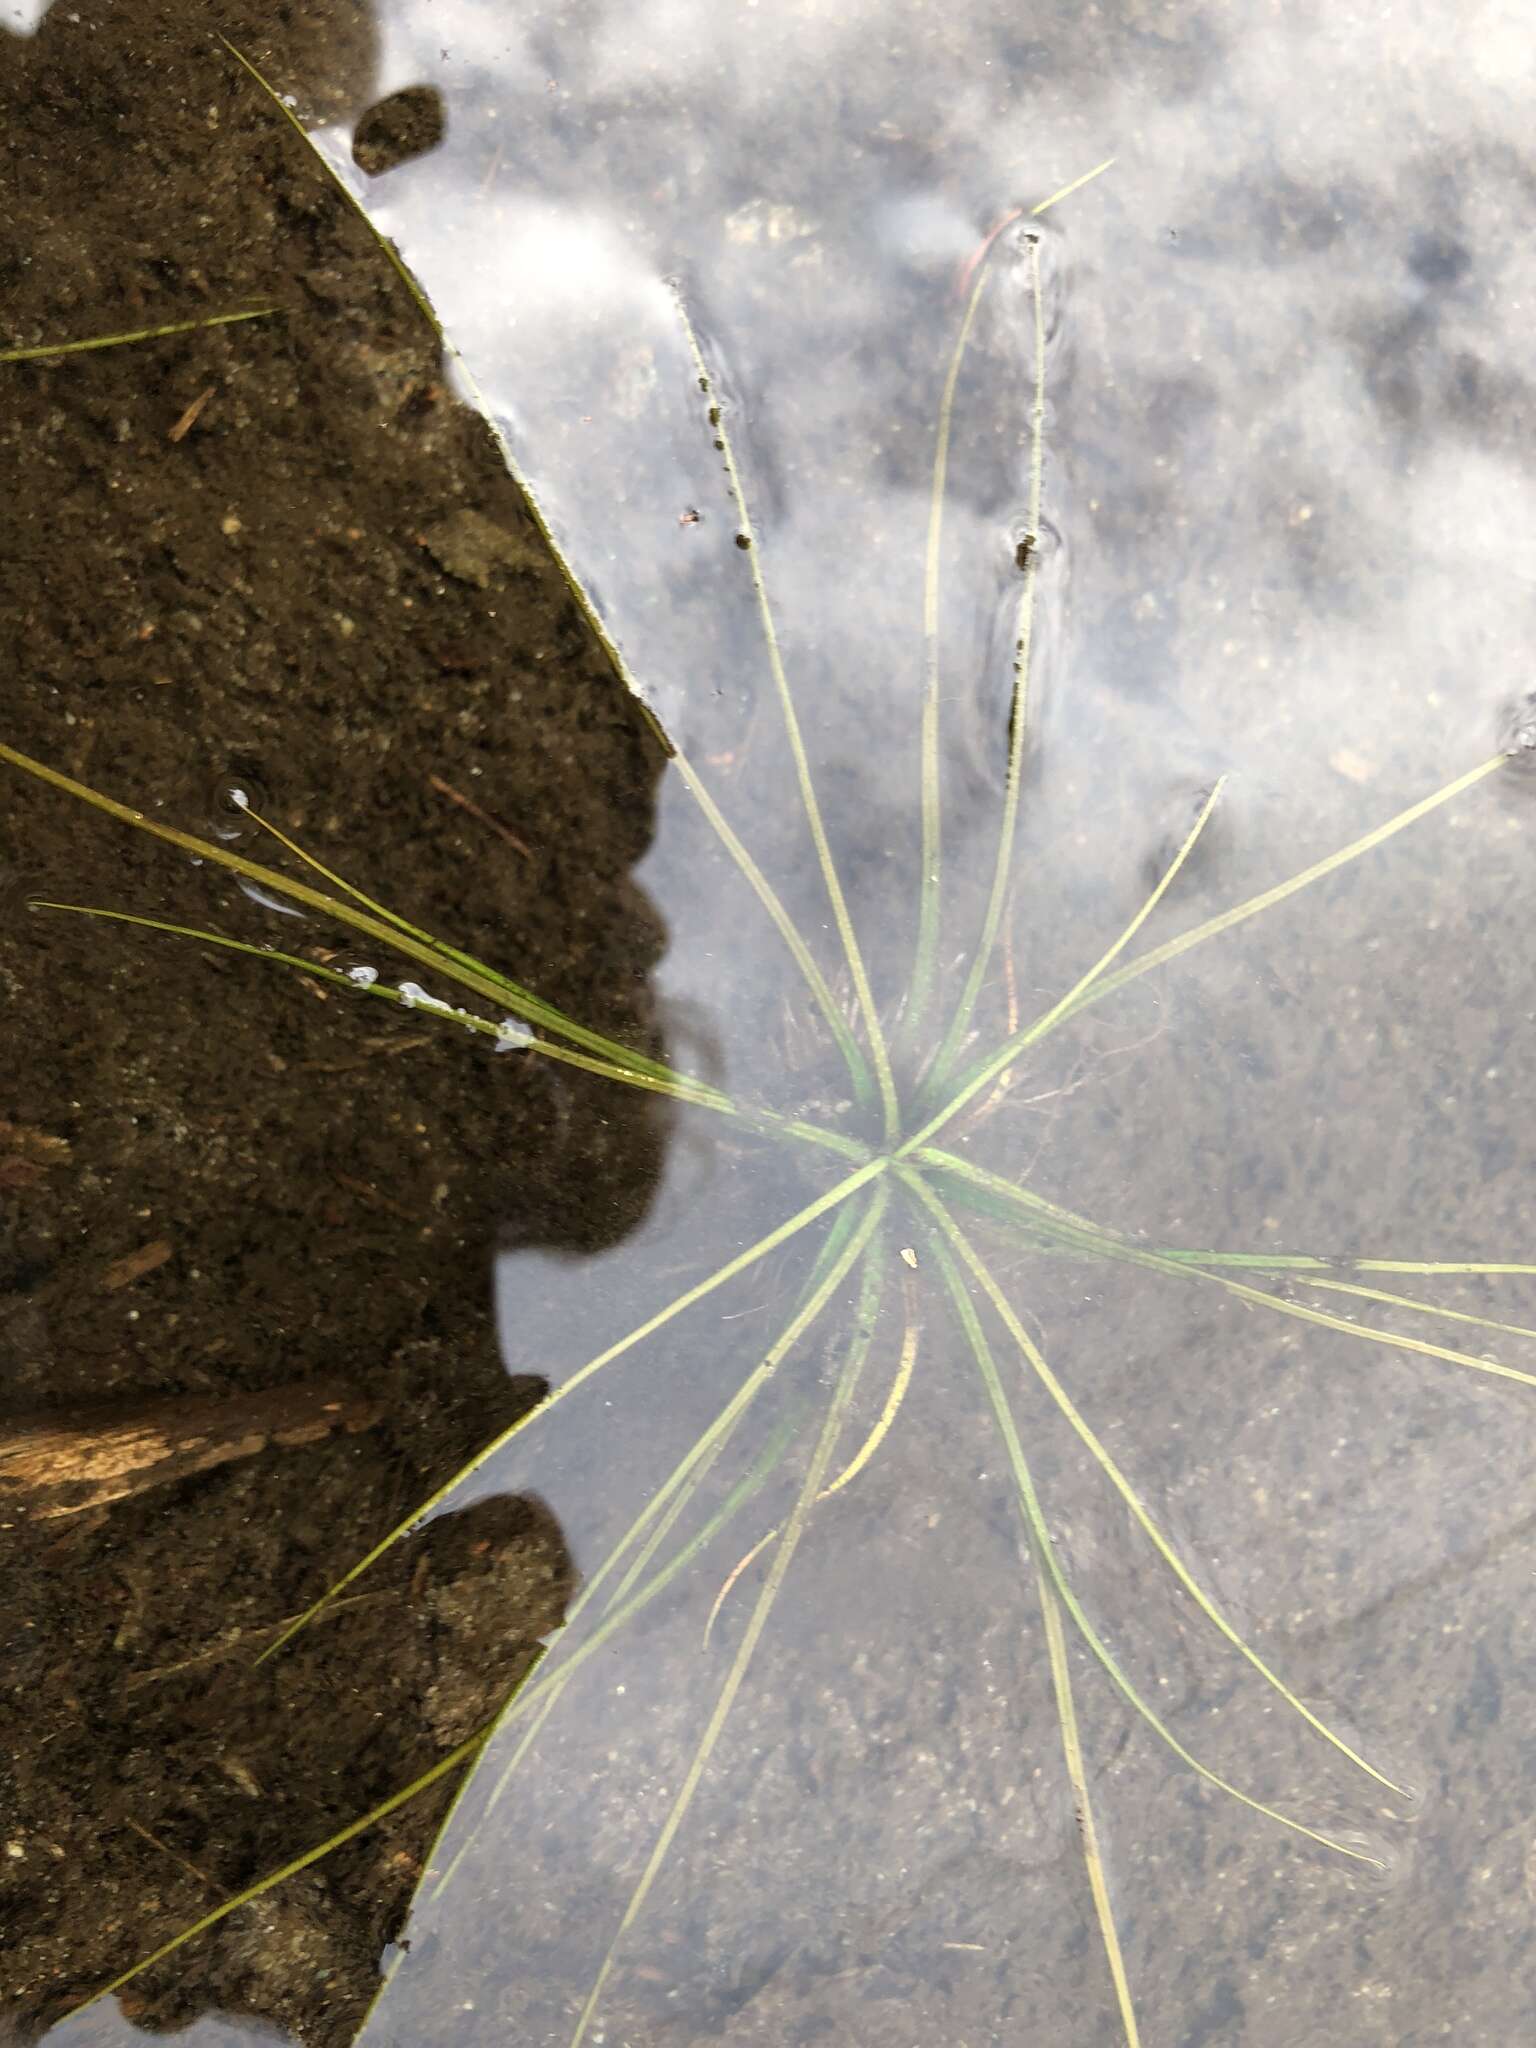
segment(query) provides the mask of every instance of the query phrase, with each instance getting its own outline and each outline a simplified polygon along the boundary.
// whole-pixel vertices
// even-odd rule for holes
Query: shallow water
[[[1044,218],[1038,249],[1047,318],[1044,523],[1026,571],[1034,315],[1023,221],[1002,231],[958,384],[939,566],[945,904],[939,994],[953,1001],[987,892],[1003,787],[1018,599],[1034,578],[1026,769],[1011,901],[976,1025],[985,1046],[1073,985],[1139,908],[1219,776],[1221,804],[1145,938],[1154,944],[1302,869],[1489,756],[1527,682],[1528,576],[1510,542],[1529,518],[1521,97],[1507,24],[1490,8],[1445,52],[1433,16],[1374,23],[1126,6],[1085,23],[978,6],[948,25],[900,10],[636,8],[559,25],[440,5],[380,12],[376,49],[325,107],[327,154],[381,95],[430,84],[446,116],[441,146],[354,186],[415,268],[638,681],[833,972],[839,955],[786,754],[749,566],[760,563],[838,866],[887,1028],[896,1026],[915,941],[924,576],[936,424],[970,262],[999,219],[1118,159]],[[1520,2039],[1530,2003],[1529,1518],[1518,1481],[1534,1389],[1288,1317],[1170,1273],[1034,1250],[978,1229],[1024,1325],[1199,1582],[1302,1698],[1409,1795],[1391,1798],[1320,1744],[1199,1617],[995,1322],[989,1325],[1066,1574],[1116,1655],[1179,1740],[1237,1784],[1386,1866],[1349,1862],[1200,1785],[1074,1650],[1090,1794],[1142,2039],[1261,2047]],[[876,1333],[834,1473],[883,1412],[907,1326],[919,1331],[912,1383],[868,1467],[811,1518],[730,1715],[589,2018],[593,2043],[1124,2041],[1090,1899],[1027,1546],[1002,1446],[917,1221],[892,1228]],[[965,1145],[969,1157],[1145,1245],[1446,1262],[1530,1257],[1536,977],[1522,913],[1536,802],[1515,765],[1329,879],[1104,1001],[1035,1050]],[[486,1806],[532,1712],[498,1732],[451,1825],[403,1936],[363,2040],[567,2042],[673,1806],[771,1567],[760,1557],[703,1628],[732,1567],[791,1509],[853,1325],[849,1287],[773,1378],[666,1542],[676,1549],[745,1483],[751,1497],[643,1612],[559,1686],[593,1610],[557,1638],[527,1700],[558,1705],[504,1797]],[[563,1378],[828,1188],[843,1168],[684,1109],[659,1124],[657,1176],[620,1243],[578,1257],[519,1214],[494,1264],[498,1340],[507,1372]],[[459,1497],[530,1493],[588,1579],[792,1315],[814,1250],[797,1237],[561,1401]],[[745,1099],[867,1132],[789,960],[673,769],[635,879],[668,937],[650,984],[670,1060]],[[1536,1370],[1536,1341],[1275,1282],[1282,1299]],[[1380,1282],[1467,1314],[1536,1324],[1536,1281],[1438,1276]],[[720,402],[754,523],[746,551],[706,408]],[[127,2038],[100,2009],[48,2039]],[[695,322],[713,388],[700,392],[677,311]]]

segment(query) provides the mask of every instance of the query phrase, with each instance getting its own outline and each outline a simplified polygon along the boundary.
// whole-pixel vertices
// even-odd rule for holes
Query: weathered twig
[[[252,1394],[220,1398],[164,1398],[150,1402],[52,1413],[0,1422],[0,1521],[47,1521],[96,1508],[268,1448],[306,1444],[338,1428],[352,1434],[370,1426],[379,1416],[379,1404],[338,1381],[313,1380]]]

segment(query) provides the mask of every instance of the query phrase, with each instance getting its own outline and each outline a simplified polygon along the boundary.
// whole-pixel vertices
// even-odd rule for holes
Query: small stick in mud
[[[524,858],[530,860],[534,857],[531,849],[503,822],[442,778],[433,773],[426,778],[433,789],[450,800],[500,836]]]
[[[312,1380],[252,1394],[218,1398],[163,1398],[147,1402],[51,1413],[0,1422],[0,1525],[55,1519],[92,1510],[275,1446],[303,1445],[339,1429],[354,1434],[377,1421],[381,1405],[338,1381]]]

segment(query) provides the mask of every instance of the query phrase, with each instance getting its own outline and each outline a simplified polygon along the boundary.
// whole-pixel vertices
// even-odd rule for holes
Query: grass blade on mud
[[[767,1481],[787,1450],[794,1424],[782,1421],[718,1510],[662,1567],[650,1573],[652,1563],[707,1474],[782,1361],[813,1327],[858,1259],[870,1256],[869,1245],[888,1201],[881,1185],[857,1218],[846,1208],[837,1213],[793,1317],[714,1421],[691,1446],[580,1590],[550,1655],[558,1661],[503,1711],[498,1728],[536,1708],[534,1722],[502,1769],[484,1810],[487,1816],[501,1800],[563,1690],[585,1662],[675,1580]],[[567,1652],[565,1646],[584,1613],[636,1543],[640,1548],[615,1588],[606,1596],[597,1625]],[[432,1897],[440,1896],[470,1846],[466,1840],[434,1888]]]
[[[0,348],[0,364],[57,358],[118,347],[276,316],[282,310],[274,306],[262,306],[163,324],[147,328],[117,332],[67,341]]]
[[[926,1142],[976,1093],[1024,1051],[1072,1015],[1201,944],[1274,907],[1300,891],[1357,860],[1505,766],[1509,756],[1499,752],[1330,855],[1112,972],[1111,964],[1156,905],[1186,859],[1206,821],[1220,787],[1219,783],[1170,869],[1131,924],[1088,973],[1041,1017],[1009,1039],[997,1053],[975,1068],[945,1107],[901,1148],[907,1154]]]
[[[914,1177],[914,1185],[947,1247],[958,1255],[985,1293],[1012,1340],[1073,1431],[1113,1487],[1168,1569],[1208,1622],[1311,1730],[1382,1788],[1401,1798],[1408,1792],[1378,1770],[1306,1706],[1232,1624],[1196,1580],[1121,1469],[1079,1410],[1029,1334],[994,1276],[949,1213],[941,1199]]]
[[[830,846],[787,673],[761,563],[761,547],[753,525],[731,436],[721,407],[713,396],[713,381],[690,317],[680,297],[677,310],[702,393],[710,400],[710,422],[724,459],[730,492],[739,522],[739,539],[747,555],[770,670],[792,756],[803,811],[865,1027],[888,1139],[895,1138],[901,1120],[886,1037]]]
[[[597,1374],[686,1310],[825,1215],[884,1172],[887,1162],[882,1158],[868,1162],[706,1277],[678,1295],[658,1311],[572,1373],[536,1407],[496,1436],[397,1524],[336,1581],[263,1652],[259,1662],[276,1653],[358,1577],[451,1496],[458,1487],[522,1432],[549,1415],[553,1408]]]
[[[680,750],[674,748],[673,762],[699,807],[763,907],[797,965],[843,1057],[857,1101],[866,1108],[875,1101],[875,1088],[868,1064],[822,972],[780,898],[711,795],[699,774]]]
[[[470,401],[487,430],[556,568],[620,684],[644,714],[660,745],[679,770],[694,799],[783,938],[841,1050],[857,1097],[867,1103],[873,1094],[869,1069],[806,943],[778,895],[720,811],[697,772],[651,710],[644,690],[582,581],[466,358],[443,326],[429,298],[392,240],[377,226],[364,204],[312,139],[302,122],[251,60],[225,38],[224,45],[295,132],[323,174],[355,212],[403,284],[444,354],[454,362]]]
[[[890,1388],[877,1416],[856,1452],[836,1477],[827,1483],[817,1497],[817,1506],[854,1482],[878,1453],[902,1409],[915,1367],[921,1326],[908,1287],[905,1334]],[[743,1574],[781,1533],[781,1525],[775,1525],[740,1559],[723,1584],[706,1619],[702,1640],[706,1648],[729,1593]]]
[[[942,392],[936,429],[923,591],[924,686],[920,730],[920,804],[921,834],[917,939],[907,1007],[902,1026],[904,1041],[917,1038],[923,1030],[932,998],[942,896],[942,808],[940,762],[940,562],[954,401],[976,314],[990,277],[992,246],[990,239],[976,265]]]
[[[1505,1262],[1411,1262],[1349,1257],[1329,1259],[1320,1256],[1196,1251],[1183,1248],[1153,1247],[1165,1259],[1215,1272],[1241,1270],[1280,1276],[1306,1288],[1344,1295],[1416,1314],[1524,1338],[1536,1339],[1536,1327],[1504,1321],[1341,1278],[1346,1273],[1389,1272],[1421,1275],[1536,1277],[1536,1265]]]
[[[1167,1251],[1138,1244],[1119,1233],[1102,1228],[966,1160],[932,1147],[923,1147],[917,1162],[956,1176],[1015,1213],[1021,1224],[1056,1238],[1061,1247],[1082,1255],[1129,1263],[1222,1287],[1252,1305],[1265,1307],[1347,1335],[1534,1386],[1536,1374],[1431,1342],[1377,1329],[1233,1279],[1228,1268],[1254,1268],[1280,1273],[1302,1284],[1325,1287],[1424,1314],[1471,1323],[1521,1337],[1536,1336],[1534,1329],[1449,1310],[1409,1298],[1319,1277],[1317,1272],[1398,1272],[1422,1275],[1536,1277],[1536,1265],[1501,1261],[1414,1262],[1370,1258],[1320,1259],[1310,1255],[1263,1255]]]
[[[1379,1329],[1373,1325],[1349,1319],[1231,1278],[1222,1268],[1207,1269],[1186,1261],[1165,1259],[1153,1252],[1132,1250],[1119,1254],[1146,1266],[1210,1284],[1248,1303],[1372,1344],[1418,1355],[1536,1388],[1536,1373],[1419,1338]],[[1441,1313],[1429,1305],[1409,1302],[1396,1296],[1396,1304],[1430,1314]],[[1522,1335],[1534,1334],[1514,1325],[1490,1325]],[[1463,1318],[1481,1324],[1484,1318]],[[1372,1290],[1347,1290],[1369,1295]],[[1531,1267],[1514,1269],[1530,1273]]]
[[[942,534],[955,394],[998,238],[1025,210],[1013,209],[991,231],[965,271],[966,303],[942,392],[936,429],[923,589],[924,691],[920,733],[920,796],[921,842],[917,940],[901,1037],[904,1048],[918,1040],[931,1003],[942,906],[942,820],[939,729],[941,700],[939,607]],[[1035,564],[1025,555],[1026,580],[1017,615],[1004,808],[995,875],[981,936],[957,1013],[934,1065],[941,1076],[964,1033],[986,970],[1007,890],[1018,804],[1035,594]],[[1043,477],[1045,335],[1038,239],[1030,240],[1035,356],[1026,546],[1032,548],[1039,536]],[[1038,218],[1107,171],[1115,160],[1110,157],[1028,209],[1028,218]]]
[[[1004,796],[994,871],[981,931],[957,1007],[933,1064],[929,1085],[941,1084],[966,1033],[988,967],[1009,889],[1021,787],[1037,575],[1033,550],[1039,536],[1043,479],[1046,341],[1039,242],[1030,240],[1029,257],[1035,357],[1024,581],[1016,616]],[[917,1038],[931,1006],[942,897],[942,855],[940,770],[939,558],[943,505],[954,394],[974,315],[988,276],[989,246],[979,263],[941,401],[924,587],[925,689],[921,733],[921,875],[917,943],[904,1034]]]
[[[557,1706],[566,1687],[590,1658],[662,1593],[713,1541],[767,1481],[787,1449],[791,1430],[781,1425],[711,1517],[648,1579],[642,1575],[707,1473],[714,1454],[704,1459],[694,1475],[694,1483],[681,1491],[638,1558],[638,1590],[610,1607],[593,1631],[555,1669],[542,1672],[540,1680],[508,1700],[484,1740],[482,1753],[489,1750],[498,1735],[526,1714],[531,1720],[502,1768],[479,1816],[426,1895],[434,1902],[442,1896],[457,1875],[482,1826],[505,1795]],[[444,1840],[471,1785],[471,1772],[457,1793],[425,1866],[434,1869]],[[556,1643],[574,1626],[589,1589],[584,1587]]]
[[[706,1771],[774,1607],[825,1479],[871,1344],[881,1289],[880,1260],[866,1261],[854,1335],[796,1499],[780,1536],[767,1576],[708,1721],[644,1869],[634,1889],[572,2034],[570,2048],[580,2048],[587,2038],[622,1941],[640,1915]]]
[[[1028,1047],[1045,1036],[1079,1004],[1156,909],[1178,875],[1209,820],[1224,786],[1220,779],[1206,797],[1195,822],[1167,870],[1135,914],[1097,961],[1060,1000],[1032,1024],[1009,1038],[998,1051],[976,1065],[940,1110],[898,1148],[898,1156],[905,1157],[926,1144],[975,1094],[1005,1071]]]
[[[1108,1677],[1141,1719],[1180,1760],[1211,1786],[1286,1829],[1350,1859],[1379,1869],[1381,1861],[1368,1851],[1313,1828],[1241,1790],[1195,1757],[1142,1697],[1094,1627],[1065,1576],[1051,1540],[1007,1397],[972,1300],[944,1236],[935,1230],[929,1240],[984,1383],[1012,1470],[1017,1497],[1030,1537],[1058,1599]]]
[[[1036,1583],[1045,1631],[1065,1766],[1072,1789],[1083,1858],[1126,2048],[1139,2048],[1140,2035],[1098,1837],[1080,1737],[1060,1605],[1051,1585],[1046,1561],[1035,1556]]]
[[[457,1746],[415,1780],[315,1846],[303,1852],[235,1894],[133,1964],[87,1998],[66,2009],[68,2017],[112,1995],[147,1970],[267,1892],[324,1859],[456,1771],[471,1763],[496,1723],[491,1722]],[[514,1690],[514,1694],[525,1685],[544,1655],[538,1650]]]
[[[442,975],[485,999],[511,1007],[524,1022],[555,1032],[616,1066],[688,1089],[696,1100],[714,1098],[713,1106],[729,1106],[729,1099],[716,1090],[580,1024],[517,983],[465,955],[421,934],[390,914],[391,922],[221,845],[163,823],[1,742],[0,760],[124,824],[299,903]]]
[[[1278,905],[1296,893],[1378,848],[1393,836],[1458,797],[1505,766],[1509,756],[1499,752],[1330,855],[1158,947],[1114,973],[1079,986],[1052,1021],[1057,1022],[1126,985],[1143,974],[1189,952],[1197,946]]]
[[[105,907],[38,898],[32,899],[34,908],[154,931],[289,968],[344,990],[349,995],[386,1001],[400,1008],[417,1009],[431,1021],[444,1023],[493,1040],[499,1046],[507,1045],[507,1024],[416,996],[408,997],[401,989],[380,982],[364,983],[333,968],[279,948],[242,941],[212,930]],[[555,1060],[606,1079],[733,1115],[738,1112],[718,1091],[684,1076],[662,1079],[586,1055],[529,1032],[514,1042],[518,1051]],[[829,1137],[810,1126],[784,1126],[814,1142]]]

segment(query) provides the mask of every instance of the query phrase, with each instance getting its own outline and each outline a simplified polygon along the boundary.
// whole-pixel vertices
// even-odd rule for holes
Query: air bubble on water
[[[36,878],[14,873],[0,875],[0,925],[8,929],[20,918],[33,916],[38,913],[39,905],[35,898],[38,888]]]
[[[1172,868],[1212,795],[1217,777],[1207,776],[1195,781],[1193,776],[1170,787],[1152,813],[1152,823],[1157,830],[1141,866],[1142,878],[1148,890],[1157,886]],[[1220,860],[1230,826],[1229,804],[1218,802],[1193,846],[1187,852],[1181,878],[1188,886]]]
[[[1387,1892],[1400,1886],[1410,1872],[1414,1842],[1407,1829],[1375,1826],[1367,1828],[1346,1828],[1337,1830],[1336,1837],[1340,1843],[1358,1853],[1347,1867],[1348,1879],[1356,1888]],[[1358,1860],[1360,1851],[1371,1861]]]
[[[323,953],[319,957],[329,972],[359,990],[368,990],[379,980],[379,972],[366,953],[358,949],[344,948]]]
[[[505,1017],[498,1025],[492,1051],[499,1053],[527,1048],[533,1042],[534,1033],[526,1023],[516,1017]]]
[[[441,999],[432,995],[418,984],[410,981],[398,984],[398,991],[402,1004],[408,1008],[421,1008],[440,1013],[452,1014],[452,1006]]]
[[[214,837],[227,844],[252,837],[260,830],[254,814],[265,809],[264,797],[258,785],[247,775],[231,772],[215,785],[211,798],[211,829]]]

